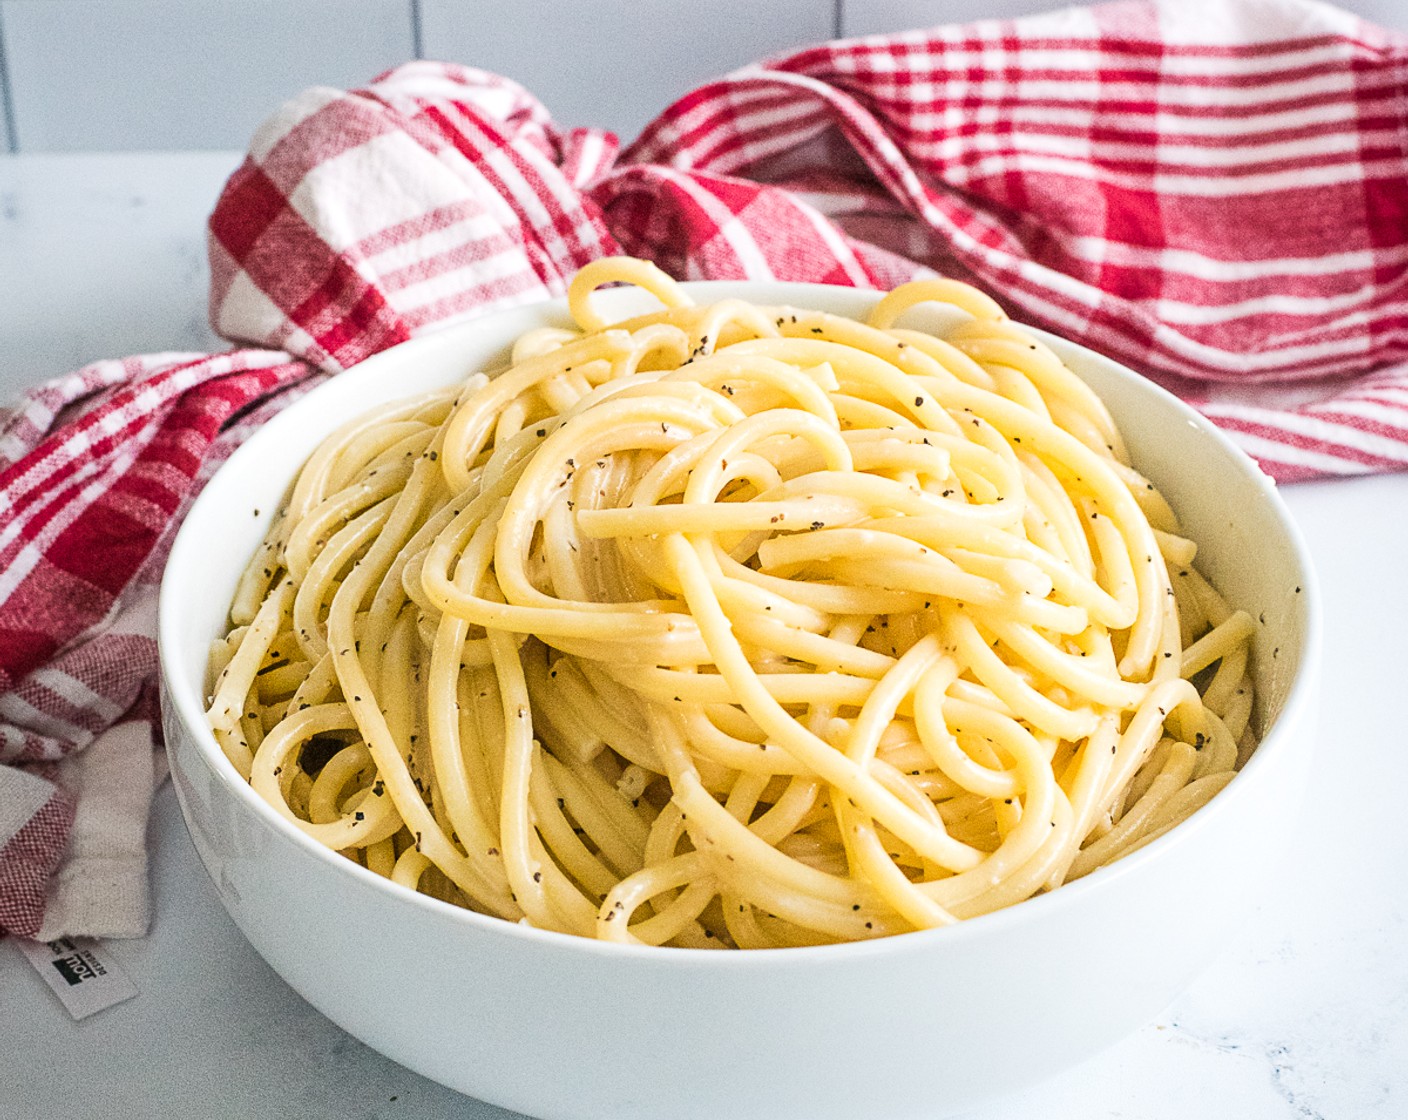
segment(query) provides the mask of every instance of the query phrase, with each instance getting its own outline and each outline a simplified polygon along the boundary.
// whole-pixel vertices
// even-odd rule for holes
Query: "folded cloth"
[[[675,102],[620,156],[610,134],[558,128],[523,88],[477,69],[423,62],[403,66],[354,93],[314,88],[288,103],[262,126],[210,219],[211,319],[223,336],[259,347],[214,356],[162,355],[100,363],[30,392],[0,426],[0,895],[0,928],[20,934],[140,934],[149,910],[131,860],[148,799],[109,789],[104,777],[155,716],[151,607],[171,534],[191,496],[243,436],[316,381],[419,332],[476,314],[561,294],[573,270],[615,251],[650,257],[680,278],[771,278],[881,287],[938,271],[978,282],[1024,317],[1111,354],[1191,398],[1282,481],[1408,467],[1408,42],[1320,4],[1232,0],[1199,6],[1126,4],[827,44],[742,69]]]

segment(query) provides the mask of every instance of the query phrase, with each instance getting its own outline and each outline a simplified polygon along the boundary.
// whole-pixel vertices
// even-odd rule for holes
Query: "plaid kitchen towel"
[[[152,606],[169,537],[192,493],[247,432],[312,383],[417,333],[464,317],[561,294],[574,269],[616,251],[652,258],[679,278],[770,278],[882,287],[935,271],[968,279],[995,293],[1014,313],[1116,357],[1190,398],[1281,481],[1408,468],[1408,41],[1325,6],[1290,0],[1230,0],[1214,4],[1123,4],[831,43],[744,68],[677,100],[623,153],[605,132],[559,129],[523,88],[482,71],[422,61],[394,70],[358,92],[312,89],[281,108],[259,131],[210,220],[211,320],[242,348],[222,355],[162,355],[100,363],[31,391],[0,425],[0,928],[19,934],[140,934],[148,918],[139,827],[155,772],[147,758],[140,793],[116,791],[128,825],[104,829],[117,810],[89,811],[114,758],[149,748],[127,725],[154,725]]]

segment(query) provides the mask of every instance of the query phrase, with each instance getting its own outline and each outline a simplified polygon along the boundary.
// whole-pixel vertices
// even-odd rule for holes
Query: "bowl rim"
[[[189,507],[170,549],[159,588],[157,634],[162,706],[170,706],[195,751],[224,791],[284,840],[365,889],[383,893],[387,901],[418,906],[438,920],[464,924],[484,935],[542,944],[588,957],[631,958],[695,967],[808,966],[894,952],[934,951],[1011,926],[1039,922],[1045,914],[1075,905],[1090,892],[1107,892],[1118,880],[1167,857],[1215,817],[1235,812],[1251,784],[1285,751],[1278,745],[1291,727],[1312,717],[1321,658],[1322,623],[1319,585],[1306,542],[1275,485],[1225,433],[1163,386],[1097,351],[1043,329],[1014,320],[1049,344],[1065,361],[1067,350],[1104,367],[1118,378],[1130,380],[1220,448],[1236,471],[1258,486],[1272,510],[1302,581],[1297,599],[1302,618],[1300,654],[1283,703],[1270,728],[1234,780],[1188,818],[1139,849],[1076,880],[1005,907],[944,926],[854,942],[733,952],[611,942],[512,922],[451,904],[405,887],[351,861],[313,839],[270,807],[227,759],[207,726],[197,690],[174,662],[180,579],[184,557],[198,548],[194,529],[211,500],[209,483],[258,456],[261,445],[297,428],[301,416],[316,411],[321,397],[336,393],[340,377],[355,370],[363,376],[414,361],[419,354],[516,317],[561,317],[567,309],[565,296],[501,309],[433,328],[363,360],[303,395],[256,431],[219,467]],[[718,299],[739,296],[764,303],[802,307],[809,293],[855,298],[858,311],[881,298],[883,291],[817,283],[719,280],[683,282],[686,293]]]

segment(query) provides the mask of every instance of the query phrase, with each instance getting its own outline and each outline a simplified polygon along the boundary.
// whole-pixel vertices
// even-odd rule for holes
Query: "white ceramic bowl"
[[[239,778],[205,727],[201,690],[210,640],[222,633],[233,587],[296,469],[325,434],[376,404],[449,382],[497,362],[524,329],[566,318],[561,302],[503,313],[398,346],[319,388],[259,431],[214,478],[191,510],[172,550],[161,593],[159,633],[165,734],[176,788],[194,843],[232,918],[257,950],[310,1003],[365,1043],[428,1077],[489,1102],[552,1120],[936,1117],[1037,1081],[1096,1052],[1151,1019],[1205,967],[1254,904],[1296,817],[1311,748],[1320,641],[1315,586],[1305,550],[1270,482],[1203,419],[1149,382],[1075,345],[1047,340],[1105,398],[1141,468],[1167,494],[1200,547],[1200,565],[1231,601],[1266,619],[1255,640],[1254,671],[1264,740],[1240,776],[1194,817],[1136,854],[1055,892],[950,928],[825,948],[730,953],[629,947],[543,932],[460,910],[401,888],[321,847],[278,816]],[[859,315],[876,293],[811,285],[692,284],[697,299],[733,296]],[[597,295],[625,304],[649,298],[630,288]]]

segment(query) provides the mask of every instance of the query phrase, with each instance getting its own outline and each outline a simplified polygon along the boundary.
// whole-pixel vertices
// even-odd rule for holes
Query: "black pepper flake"
[[[492,847],[487,850],[486,854],[491,857],[499,855],[499,851],[496,847]]]
[[[354,814],[354,820],[359,822],[364,820],[364,813],[360,811],[356,811]]]
[[[438,461],[438,452],[433,450],[428,453],[428,458],[432,461]]]
[[[535,871],[533,874],[533,881],[536,883],[540,883],[542,880],[542,873],[539,871]]]
[[[924,397],[921,395],[914,397],[914,403],[916,407],[923,405],[924,401]]]
[[[868,920],[865,924],[865,929],[873,929],[873,923]]]
[[[823,334],[823,328],[819,327],[810,327],[811,333],[818,334]]]

